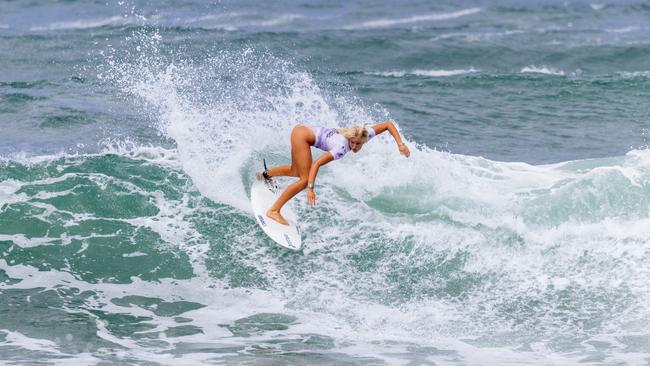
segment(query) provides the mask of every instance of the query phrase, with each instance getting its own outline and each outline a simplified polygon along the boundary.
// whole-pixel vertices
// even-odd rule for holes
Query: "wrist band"
[[[308,189],[312,189],[313,191],[314,187],[314,184],[308,184]]]

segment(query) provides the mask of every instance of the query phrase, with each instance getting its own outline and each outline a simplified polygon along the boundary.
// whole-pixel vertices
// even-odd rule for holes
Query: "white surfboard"
[[[301,236],[296,215],[287,204],[281,209],[281,213],[290,225],[283,225],[266,216],[266,212],[276,200],[279,194],[269,187],[262,181],[254,179],[251,189],[251,202],[254,214],[257,222],[266,234],[279,245],[289,249],[298,250],[301,246]]]

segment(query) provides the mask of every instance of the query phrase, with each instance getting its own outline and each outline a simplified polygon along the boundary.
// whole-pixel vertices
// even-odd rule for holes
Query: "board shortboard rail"
[[[288,249],[297,250],[301,248],[301,235],[296,215],[287,204],[282,208],[281,212],[284,218],[288,221],[289,225],[283,225],[266,216],[267,210],[271,207],[278,197],[278,193],[274,188],[269,186],[262,180],[254,179],[251,188],[251,203],[254,215],[257,222],[267,236],[269,237],[279,245]]]

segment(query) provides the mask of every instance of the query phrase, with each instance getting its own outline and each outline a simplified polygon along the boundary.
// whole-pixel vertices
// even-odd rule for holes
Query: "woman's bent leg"
[[[308,176],[312,161],[310,142],[313,138],[313,134],[309,128],[299,125],[294,128],[291,135],[291,152],[292,162],[289,170],[298,176],[299,180],[289,185],[267,212],[268,217],[287,226],[287,221],[283,218],[280,212],[281,208],[292,198],[301,191],[305,189],[307,185]]]

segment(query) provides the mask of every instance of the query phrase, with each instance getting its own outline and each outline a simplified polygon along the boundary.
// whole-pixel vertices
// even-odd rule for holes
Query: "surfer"
[[[399,152],[407,158],[410,154],[410,150],[403,142],[399,133],[393,122],[387,121],[370,126],[355,126],[347,128],[335,128],[320,127],[300,124],[294,127],[291,133],[291,164],[279,166],[263,171],[258,177],[270,181],[272,177],[283,176],[299,177],[297,181],[288,186],[266,213],[268,217],[284,225],[289,225],[280,212],[285,203],[301,191],[308,187],[307,196],[309,206],[316,203],[316,195],[314,189],[315,180],[320,167],[334,160],[341,159],[348,151],[359,152],[367,141],[377,135],[387,131],[391,134],[398,146]],[[318,148],[326,152],[313,162],[310,146]]]

